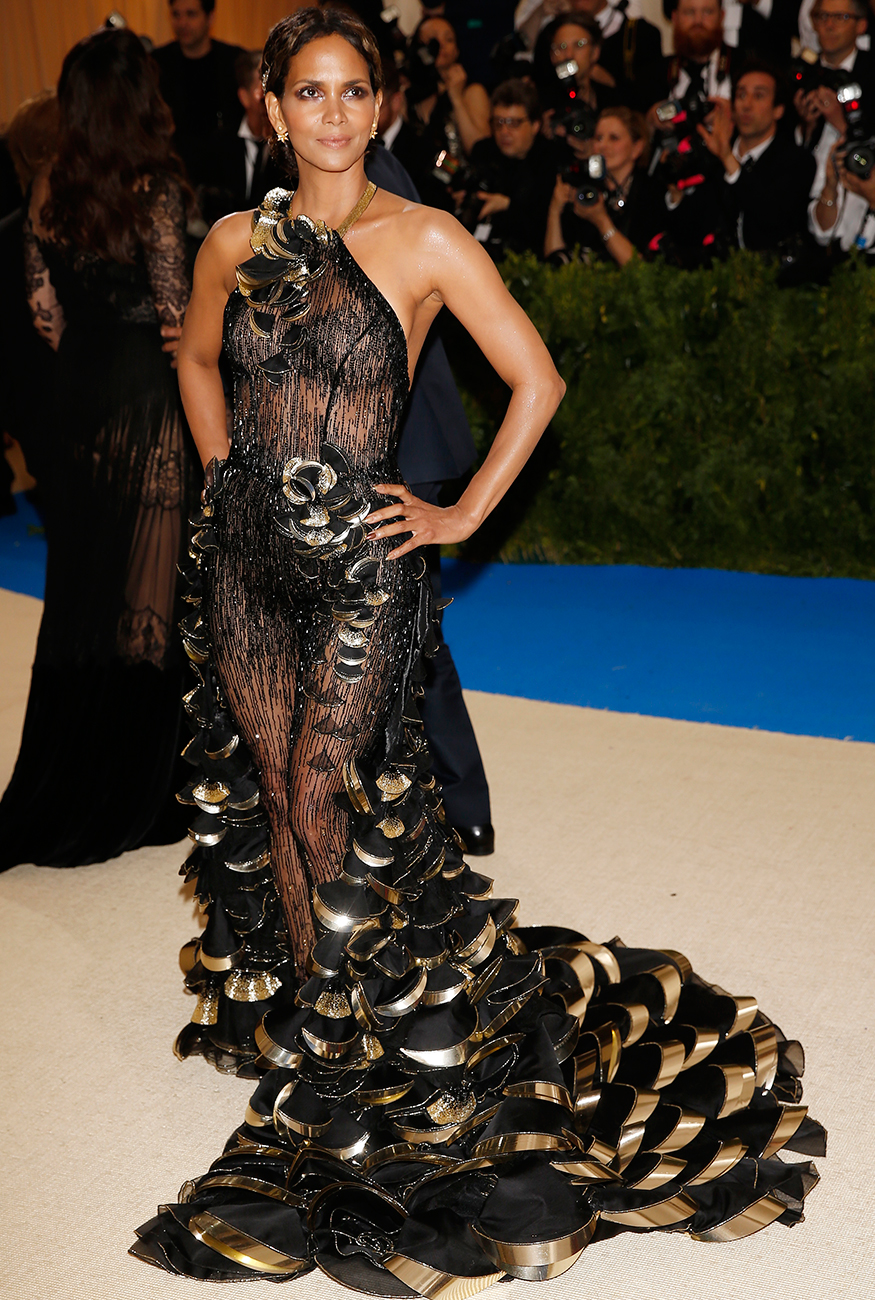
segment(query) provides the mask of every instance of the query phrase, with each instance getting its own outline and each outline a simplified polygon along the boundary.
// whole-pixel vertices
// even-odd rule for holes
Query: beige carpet
[[[737,992],[758,994],[766,1011],[807,1048],[806,1100],[831,1131],[830,1153],[804,1223],[791,1231],[776,1227],[732,1246],[701,1245],[680,1236],[626,1237],[588,1250],[570,1273],[539,1290],[517,1281],[491,1295],[566,1300],[865,1300],[875,1295],[870,1166],[875,1138],[875,1064],[872,1053],[875,910],[875,746],[761,733],[472,694],[469,700],[490,775],[499,848],[487,865],[503,892],[523,897],[522,923],[559,921],[601,940],[619,933],[628,943],[679,948],[705,976]],[[133,1230],[189,1176],[203,1172],[242,1114],[250,1085],[217,1075],[200,1061],[176,1062],[170,1044],[193,1005],[182,993],[174,954],[196,928],[193,907],[176,874],[182,849],[138,851],[112,863],[63,872],[20,867],[0,877],[3,1174],[0,1184],[0,1295],[22,1300],[177,1300],[206,1291],[139,1264],[125,1254]],[[40,604],[0,591],[0,781],[5,782],[15,755]],[[341,1290],[317,1274],[291,1286],[305,1300],[338,1300]],[[244,1291],[251,1296],[276,1296],[275,1285],[259,1281]]]

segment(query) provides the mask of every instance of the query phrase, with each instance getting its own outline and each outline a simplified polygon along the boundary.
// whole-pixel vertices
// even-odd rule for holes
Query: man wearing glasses
[[[502,83],[491,95],[491,138],[476,143],[470,157],[471,170],[484,184],[476,194],[482,205],[477,214],[478,223],[474,233],[494,256],[501,256],[506,249],[542,252],[546,228],[547,214],[555,180],[556,164],[551,146],[540,134],[540,112],[537,93],[529,83],[515,79]]]
[[[794,103],[801,124],[797,131],[797,140],[814,153],[818,165],[811,197],[819,196],[826,178],[830,152],[846,129],[844,113],[838,102],[834,86],[837,72],[847,73],[847,82],[858,81],[862,91],[864,108],[868,115],[875,112],[875,73],[872,54],[858,48],[857,41],[867,30],[867,0],[816,0],[810,17],[818,36],[821,49],[819,64],[828,71],[823,84],[809,91],[796,91]]]
[[[821,47],[819,63],[827,71],[823,84],[808,92],[797,91],[794,102],[801,123],[796,136],[814,155],[817,167],[811,193],[812,202],[809,211],[810,228],[816,240],[823,245],[838,239],[846,246],[853,242],[857,227],[866,221],[867,203],[855,195],[849,200],[840,186],[831,155],[846,129],[846,120],[835,91],[836,73],[845,73],[847,82],[858,82],[862,92],[861,102],[867,116],[875,114],[875,61],[871,53],[858,48],[858,41],[867,31],[867,8],[865,0],[816,0],[810,16]]]

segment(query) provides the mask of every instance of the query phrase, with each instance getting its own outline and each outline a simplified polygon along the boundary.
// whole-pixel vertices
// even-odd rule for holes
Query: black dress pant
[[[463,697],[460,680],[448,646],[441,635],[438,652],[428,667],[421,710],[434,773],[443,789],[443,798],[448,820],[454,826],[476,826],[490,824],[491,816],[488,785],[477,741]],[[426,558],[436,601],[441,599],[440,549],[437,545],[426,547]],[[410,490],[421,499],[437,505],[441,483],[413,483]]]

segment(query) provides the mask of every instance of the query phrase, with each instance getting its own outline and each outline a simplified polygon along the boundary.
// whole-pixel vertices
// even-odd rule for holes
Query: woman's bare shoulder
[[[216,221],[207,234],[201,249],[209,249],[214,255],[239,254],[242,248],[244,253],[250,246],[250,238],[252,227],[253,210],[230,213]]]
[[[210,229],[199,251],[196,264],[196,274],[220,280],[227,286],[234,287],[236,267],[251,256],[250,238],[253,214],[251,210],[229,214],[217,221]]]
[[[415,254],[431,249],[475,242],[457,219],[448,212],[387,193],[386,198],[392,202],[383,208],[393,237],[404,241],[403,245]]]

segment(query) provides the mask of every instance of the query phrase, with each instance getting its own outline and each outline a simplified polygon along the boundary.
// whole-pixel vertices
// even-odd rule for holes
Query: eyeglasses
[[[496,116],[491,117],[491,125],[495,128],[504,128],[518,129],[531,120],[526,116],[518,117]]]
[[[834,23],[843,25],[850,22],[855,22],[859,20],[858,15],[851,13],[825,13],[819,12],[811,15],[811,20],[814,25],[825,25],[830,23]]]
[[[569,50],[585,48],[591,44],[589,38],[581,38],[574,42],[570,42],[564,41],[558,44],[551,45],[550,50],[551,54],[563,53]]]

